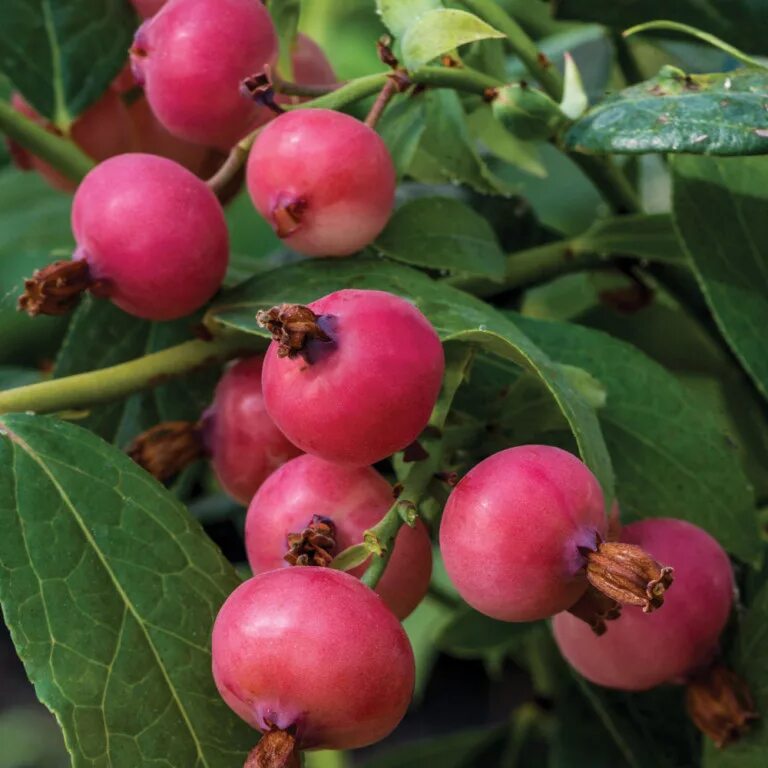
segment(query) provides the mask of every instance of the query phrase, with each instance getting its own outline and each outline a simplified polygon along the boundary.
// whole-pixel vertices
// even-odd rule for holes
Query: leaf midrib
[[[110,567],[107,560],[88,529],[68,495],[61,485],[42,460],[26,441],[10,429],[5,422],[0,421],[0,425],[5,430],[8,437],[25,452],[40,468],[56,489],[81,530],[86,541],[95,553],[127,610],[134,618],[141,630],[154,657],[174,701],[191,736],[201,763],[206,768],[210,768],[201,744],[193,727],[187,711],[166,671],[165,667],[145,624],[114,573]]]

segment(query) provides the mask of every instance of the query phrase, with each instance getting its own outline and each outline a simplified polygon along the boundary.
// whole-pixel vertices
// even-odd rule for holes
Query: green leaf
[[[18,366],[12,366],[0,365],[0,390],[10,389],[41,381],[41,372],[35,369],[25,368]]]
[[[619,30],[648,21],[659,19],[668,19],[701,28],[749,51],[763,52],[768,34],[768,8],[762,0],[669,0],[606,0],[558,0],[553,4],[557,18],[597,22]]]
[[[424,110],[425,106],[424,100],[409,94],[389,106],[377,125],[377,130],[387,146],[395,166],[398,178],[404,176],[408,171],[426,127]]]
[[[402,53],[406,67],[412,69],[422,66],[443,54],[450,52],[464,44],[480,40],[495,38],[504,38],[503,34],[473,14],[459,10],[439,8],[425,12],[409,24],[402,39]]]
[[[0,362],[27,363],[37,364],[41,358],[53,355],[68,323],[65,317],[43,317],[31,318],[17,311],[16,302],[22,291],[25,277],[30,277],[35,269],[44,266],[51,261],[50,250],[69,246],[72,241],[69,218],[71,198],[49,188],[37,174],[7,169],[0,172]]]
[[[333,291],[346,288],[386,290],[412,300],[430,320],[443,340],[455,340],[480,344],[496,355],[512,360],[542,379],[565,415],[575,436],[583,458],[600,480],[608,497],[612,498],[612,473],[595,412],[574,388],[568,376],[522,333],[515,324],[484,302],[449,286],[434,281],[416,270],[380,259],[351,258],[340,260],[310,260],[278,269],[259,276],[224,295],[207,314],[207,321],[212,327],[223,326],[265,336],[265,331],[256,325],[256,311],[284,302],[308,303]]]
[[[389,258],[409,264],[457,273],[486,276],[502,280],[505,270],[505,257],[488,222],[468,206],[452,198],[440,197],[424,197],[408,201],[397,210],[373,246]]]
[[[255,736],[225,705],[215,689],[210,670],[210,633],[217,609],[239,582],[232,568],[183,507],[130,459],[89,432],[53,418],[17,414],[2,417],[0,448],[0,602],[15,645],[39,698],[54,712],[62,727],[74,768],[109,765],[124,768],[147,764],[225,768],[241,764]]]
[[[760,714],[760,719],[753,723],[749,733],[734,743],[719,751],[706,739],[703,764],[705,768],[763,768],[768,750],[768,731],[764,714],[768,711],[768,645],[765,641],[765,634],[768,623],[768,584],[764,584],[740,621],[738,640],[733,657],[733,667],[746,681],[754,697],[756,709]]]
[[[54,377],[59,378],[115,365],[141,356],[145,353],[151,324],[147,321],[129,315],[108,301],[86,296],[72,318],[67,334],[57,356]],[[94,407],[79,423],[110,442],[114,441],[119,431],[125,408],[124,400]]]
[[[416,669],[416,676],[414,694],[414,698],[417,702],[421,700],[423,696],[438,654],[436,643],[442,629],[451,618],[452,612],[447,606],[427,595],[412,613],[403,622],[403,627],[408,635],[414,654]]]
[[[443,4],[441,0],[376,0],[377,11],[383,22],[394,36],[400,38],[410,25],[423,14],[429,11],[441,8]]]
[[[746,68],[726,73],[687,75],[674,67],[664,67],[655,78],[626,89],[608,98],[589,111],[568,130],[565,136],[565,144],[569,149],[589,153],[618,153],[631,154],[663,152],[722,155],[768,154],[768,71]]]
[[[768,326],[768,223],[765,216],[765,208],[768,201],[768,159],[742,159],[724,160],[700,158],[676,158],[673,164],[673,190],[675,222],[708,304],[726,340],[763,395],[768,397],[768,357],[765,345],[765,330]]]
[[[450,733],[437,739],[419,741],[393,748],[379,756],[365,761],[360,768],[424,768],[424,764],[432,764],[441,768],[475,768],[479,765],[492,765],[478,760],[479,756],[493,744],[501,741],[505,733],[504,727],[493,727]]]
[[[514,187],[493,174],[478,154],[468,127],[462,103],[457,93],[447,89],[430,90],[424,95],[425,103],[426,127],[418,151],[410,168],[410,173],[415,179],[427,183],[463,183],[481,194],[510,196],[514,191]]]
[[[2,70],[31,104],[65,133],[75,118],[100,97],[124,65],[136,24],[135,13],[129,3],[123,0],[5,0],[3,7],[3,22],[0,28],[0,59]]]
[[[716,416],[700,409],[683,386],[662,367],[631,346],[603,333],[572,324],[550,322],[515,316],[515,322],[537,345],[558,362],[582,367],[600,381],[607,393],[606,404],[598,413],[616,472],[618,501],[625,517],[673,517],[686,519],[709,531],[731,552],[746,561],[756,564],[761,553],[752,491],[735,449]]]
[[[455,615],[440,634],[437,642],[440,649],[454,656],[470,658],[497,658],[505,655],[511,650],[518,647],[523,643],[531,628],[532,624],[497,621],[467,607]]]
[[[289,80],[293,80],[292,52],[296,39],[301,8],[301,0],[267,0],[267,8],[276,30],[279,42],[279,53],[278,68],[283,77]]]

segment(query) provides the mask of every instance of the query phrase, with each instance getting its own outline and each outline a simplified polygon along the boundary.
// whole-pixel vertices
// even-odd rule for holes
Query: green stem
[[[430,418],[429,425],[419,440],[427,454],[426,458],[411,465],[398,498],[378,524],[364,533],[364,542],[371,550],[378,549],[380,554],[374,554],[372,561],[361,580],[371,588],[375,588],[384,573],[392,553],[396,537],[406,518],[417,513],[418,507],[428,487],[441,466],[443,459],[443,444],[442,433],[455,393],[464,378],[473,358],[473,350],[470,345],[458,344],[446,346],[446,369],[441,392]]]
[[[441,88],[449,88],[460,91],[482,95],[489,89],[495,88],[503,84],[499,79],[465,66],[457,67],[425,66],[410,73],[410,78],[414,83]]]
[[[559,72],[546,58],[541,55],[535,43],[506,11],[493,0],[461,0],[464,4],[490,24],[506,35],[511,47],[525,65],[531,75],[538,80],[546,93],[557,102],[561,101],[563,93],[563,80]],[[592,181],[615,213],[632,213],[641,211],[641,206],[630,184],[611,158],[597,158],[574,153],[570,155],[577,164]]]
[[[498,282],[479,277],[456,276],[444,279],[447,283],[480,297],[489,297],[500,293],[541,283],[563,274],[585,270],[605,263],[607,258],[591,249],[580,246],[577,238],[572,240],[562,240],[515,252],[507,257],[504,281]]]
[[[303,103],[295,105],[285,105],[284,108],[289,111],[296,109],[321,108],[339,110],[355,102],[368,97],[380,91],[387,80],[389,72],[382,72],[357,78],[348,82],[329,93]]]
[[[529,37],[518,23],[494,0],[462,0],[463,4],[494,27],[508,38],[510,46],[534,78],[539,81],[545,91],[550,97],[559,102],[563,93],[563,80],[558,70],[539,51],[533,40]]]
[[[94,162],[71,141],[48,131],[30,119],[18,112],[6,100],[0,100],[0,130],[10,138],[16,141],[33,154],[48,163],[72,181],[78,182],[94,167]]]
[[[202,367],[226,361],[263,344],[264,340],[259,337],[248,334],[234,334],[220,337],[212,341],[189,341],[137,359],[110,367],[16,388],[0,392],[0,413],[26,411],[35,411],[41,413],[84,408],[119,399],[136,392],[153,387],[169,378],[179,376]]]

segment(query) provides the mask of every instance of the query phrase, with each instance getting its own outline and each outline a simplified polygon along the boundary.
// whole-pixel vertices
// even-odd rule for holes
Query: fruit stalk
[[[233,358],[264,344],[264,339],[246,334],[222,336],[211,341],[190,341],[128,362],[102,369],[7,390],[0,393],[0,413],[26,411],[30,410],[40,413],[82,408],[119,399],[128,395],[154,386],[169,378],[179,376],[201,367],[220,363]]]
[[[33,154],[45,161],[72,180],[78,182],[93,168],[94,162],[70,140],[51,133],[17,111],[6,100],[0,100],[0,130],[11,139],[16,141]]]

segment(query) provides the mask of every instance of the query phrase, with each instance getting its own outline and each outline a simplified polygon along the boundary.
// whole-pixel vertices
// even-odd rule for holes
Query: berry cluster
[[[408,705],[414,680],[413,654],[399,620],[409,615],[427,593],[432,567],[430,532],[422,520],[400,527],[385,573],[372,590],[360,580],[376,553],[373,547],[345,573],[335,568],[337,555],[356,547],[396,503],[397,491],[371,466],[414,444],[427,426],[441,389],[445,365],[442,344],[433,326],[412,303],[384,291],[345,289],[305,305],[285,304],[260,312],[257,320],[273,337],[265,356],[242,359],[224,373],[210,408],[197,424],[164,429],[175,440],[177,461],[155,473],[166,478],[185,461],[208,455],[223,490],[248,507],[245,528],[246,553],[254,575],[227,598],[213,629],[213,674],[222,696],[236,713],[264,734],[260,755],[285,753],[288,766],[296,749],[359,747],[383,738],[397,725]],[[289,247],[308,256],[346,256],[369,245],[386,224],[394,202],[395,172],[386,145],[370,126],[325,108],[279,112],[281,99],[254,99],[241,84],[275,68],[279,43],[266,8],[254,0],[134,1],[144,20],[129,55],[133,82],[126,73],[72,126],[72,139],[99,163],[75,190],[71,223],[77,246],[72,259],[43,268],[28,284],[19,304],[31,314],[66,312],[86,289],[138,317],[164,321],[188,315],[207,303],[220,288],[228,263],[228,233],[218,189],[200,178],[220,150],[250,145],[245,182],[255,207]],[[686,522],[657,519],[631,524],[619,532],[609,526],[604,495],[592,472],[571,453],[545,445],[525,445],[498,452],[473,467],[450,493],[440,524],[438,540],[448,574],[467,604],[497,620],[520,622],[553,618],[554,636],[564,656],[590,681],[636,691],[669,682],[688,682],[691,715],[720,744],[737,736],[753,715],[746,692],[738,690],[742,707],[719,719],[711,717],[714,686],[739,688],[713,661],[732,606],[733,580],[727,555],[709,535]],[[292,55],[296,80],[330,84],[335,78],[319,47],[301,35]],[[17,159],[61,187],[68,183],[41,160],[17,150]],[[132,448],[132,455],[150,467],[157,434]],[[15,108],[43,124],[33,109],[17,96]]]

